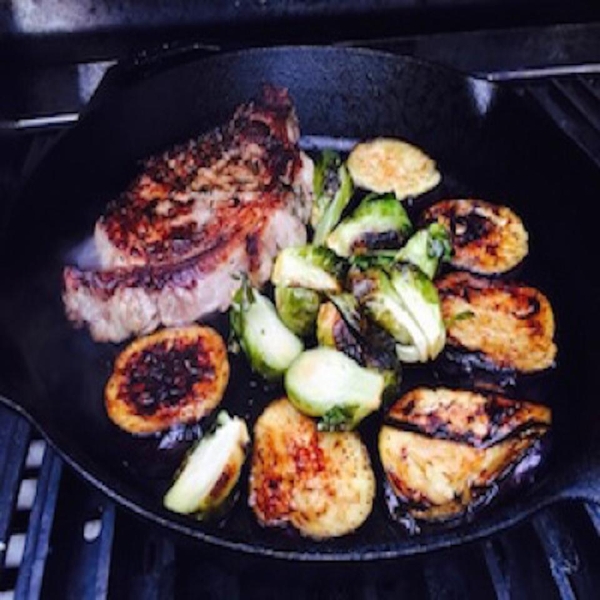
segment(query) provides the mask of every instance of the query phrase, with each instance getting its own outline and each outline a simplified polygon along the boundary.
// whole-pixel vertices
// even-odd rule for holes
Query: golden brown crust
[[[210,327],[200,326],[191,326],[183,328],[163,329],[151,335],[137,339],[127,346],[117,357],[112,374],[105,388],[105,404],[108,416],[117,425],[130,433],[147,434],[164,430],[176,424],[196,422],[211,412],[220,403],[229,379],[229,365],[225,343],[220,335]]]
[[[509,208],[476,199],[455,199],[438,202],[425,211],[422,219],[425,224],[436,221],[444,225],[449,232],[452,240],[453,254],[450,262],[455,267],[477,273],[490,275],[507,272],[518,265],[528,253],[528,234],[520,217]]]
[[[214,239],[228,235],[220,229],[243,217],[230,209],[254,200],[260,193],[279,197],[279,204],[294,202],[294,196],[288,191],[302,167],[302,157],[297,145],[298,122],[287,90],[266,86],[258,100],[240,106],[231,120],[221,127],[197,138],[178,145],[145,161],[142,173],[138,175],[125,191],[108,205],[104,215],[97,222],[95,236],[104,267],[114,267],[171,264],[208,251]]]
[[[467,351],[482,353],[491,366],[498,369],[512,369],[523,372],[536,372],[553,366],[557,351],[554,341],[555,325],[553,312],[549,300],[537,289],[516,283],[493,280],[458,272],[446,275],[436,282],[441,302],[442,314],[447,326],[447,345]]]
[[[255,426],[254,446],[250,479],[250,505],[262,526],[276,526],[290,524],[304,535],[318,539],[345,535],[360,526],[371,512],[375,489],[375,481],[367,451],[356,432],[332,433],[318,432],[315,421],[297,411],[285,397],[271,403],[259,418]]]
[[[379,438],[379,451],[386,477],[398,499],[409,506],[410,513],[417,519],[442,520],[457,516],[476,500],[476,494],[489,487],[512,465],[518,462],[532,442],[529,438],[516,436],[489,448],[476,448],[452,441],[431,438],[412,432],[400,430],[389,426],[383,426]]]
[[[389,425],[382,426],[379,436],[379,452],[385,474],[392,491],[405,510],[417,519],[438,520],[459,516],[495,489],[494,484],[508,474],[549,429],[551,421],[551,412],[548,407],[491,394],[485,395],[475,392],[442,388],[431,389],[421,387],[408,392],[393,405],[388,415]]]
[[[438,184],[441,178],[434,161],[421,150],[415,146],[401,140],[390,138],[377,138],[356,145],[349,155],[347,163],[352,178],[357,186],[379,193],[394,192],[399,200],[412,196],[417,196],[430,190]]]
[[[549,425],[551,420],[551,413],[548,407],[530,402],[513,400],[496,393],[485,394],[473,391],[444,388],[431,388],[419,387],[409,391],[393,404],[389,410],[387,420],[402,427],[407,426],[429,436],[463,442],[475,447],[489,446],[510,435],[523,426],[532,424]]]

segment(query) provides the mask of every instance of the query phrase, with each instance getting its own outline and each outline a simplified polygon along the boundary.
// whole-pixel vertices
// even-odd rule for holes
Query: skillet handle
[[[174,43],[164,44],[159,47],[142,50],[131,56],[121,59],[113,65],[109,67],[91,98],[83,111],[85,113],[118,91],[123,89],[136,82],[144,79],[162,70],[214,54],[222,50],[219,46],[198,42],[182,44],[174,41]]]

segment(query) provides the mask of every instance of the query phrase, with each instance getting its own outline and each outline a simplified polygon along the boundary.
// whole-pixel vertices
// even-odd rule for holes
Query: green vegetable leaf
[[[472,318],[476,315],[472,310],[466,310],[458,313],[449,318],[449,319],[444,321],[444,324],[447,330],[449,328],[457,322]]]
[[[340,406],[336,405],[327,411],[319,420],[317,424],[317,430],[322,431],[332,432],[339,431],[347,431],[353,428],[355,413],[358,407],[357,405],[345,406]]]

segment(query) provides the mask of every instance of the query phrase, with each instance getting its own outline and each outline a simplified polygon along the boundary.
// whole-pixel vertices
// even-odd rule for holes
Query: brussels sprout
[[[287,328],[280,319],[272,302],[253,288],[245,279],[243,283],[234,296],[230,313],[230,321],[232,330],[239,342],[254,370],[268,379],[276,379],[283,374],[291,363],[302,351],[304,347],[302,341]]]
[[[427,341],[427,353],[426,358],[433,359],[440,353],[446,343],[446,331],[441,310],[441,305],[437,290],[431,279],[417,267],[409,263],[397,263],[391,270],[391,283],[397,293],[402,299],[405,305],[422,331]]]
[[[311,224],[314,230],[313,243],[317,245],[323,244],[331,230],[336,226],[340,219],[343,211],[351,199],[353,192],[353,183],[347,168],[337,153],[330,150],[325,150],[315,164],[313,181],[315,198],[313,204],[311,216]]]
[[[172,511],[184,514],[193,514],[201,518],[219,508],[228,497],[238,481],[246,455],[246,450],[250,440],[246,424],[243,420],[237,417],[230,417],[225,411],[221,411],[217,416],[215,429],[200,440],[187,455],[163,501],[165,507]]]
[[[365,310],[366,315],[391,335],[397,342],[396,350],[399,358],[404,362],[419,362],[427,360],[427,341],[422,331],[393,287],[386,271],[378,268],[370,268],[363,271],[357,268],[353,268],[350,273],[349,282],[353,292]]]
[[[402,247],[396,256],[396,260],[413,263],[417,266],[429,277],[433,279],[437,272],[440,262],[450,260],[452,252],[452,244],[448,232],[444,226],[436,222],[431,224],[426,228],[418,231],[412,235],[403,248]]]
[[[306,245],[299,247],[288,247],[279,252],[272,271],[271,280],[275,286],[300,287],[318,291],[337,293],[341,291],[343,278],[347,267],[345,261],[328,248],[321,246]]]
[[[367,316],[392,335],[397,342],[396,350],[399,358],[404,362],[424,362],[437,356],[445,344],[445,330],[442,318],[439,300],[435,287],[429,278],[416,267],[407,263],[398,263],[386,270],[379,268],[370,268],[363,270],[355,266],[350,271],[348,280],[354,294],[364,308]]]
[[[378,195],[372,194],[366,196],[352,214],[341,222],[327,238],[327,245],[335,251],[339,256],[348,256],[354,253],[377,249],[399,248],[405,241],[412,230],[412,225],[405,209],[393,194]]]
[[[319,310],[317,321],[317,340],[320,345],[334,348],[344,353],[364,367],[376,370],[384,376],[385,382],[385,395],[395,395],[400,382],[401,372],[401,366],[395,351],[395,341],[389,334],[361,314],[357,300],[350,294],[343,294],[330,297],[332,301],[322,304]]]
[[[356,362],[341,352],[330,348],[320,347],[302,352],[286,372],[284,382],[288,397],[298,410],[310,416],[322,418],[320,429],[353,429],[363,418],[380,408],[385,382],[381,374],[362,367]]]
[[[300,336],[306,336],[310,335],[314,332],[317,315],[321,301],[319,293],[309,289],[297,287],[297,288],[282,286],[277,286],[274,292],[275,302],[277,310],[282,321],[291,331]]]

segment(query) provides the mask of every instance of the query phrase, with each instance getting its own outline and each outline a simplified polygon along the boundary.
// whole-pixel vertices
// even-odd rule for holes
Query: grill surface
[[[376,580],[362,575],[352,580],[292,582],[278,577],[276,570],[268,576],[250,570],[233,573],[227,566],[200,555],[198,549],[150,528],[119,510],[103,496],[75,477],[25,420],[0,406],[0,600],[47,597],[87,599],[106,598],[279,598],[284,595],[299,599],[347,599],[383,600],[395,598],[594,598],[600,586],[600,506],[581,503],[564,503],[541,512],[531,520],[486,541],[398,563],[394,577]],[[488,55],[490,68],[464,62],[465,48],[459,54],[461,68],[484,73],[492,79],[510,80],[520,94],[533,97],[564,132],[600,167],[600,65],[591,63],[588,45],[586,57],[563,57],[559,65],[538,64],[532,59],[522,67],[497,68],[498,59]],[[9,198],[20,180],[59,129],[76,118],[77,103],[63,104],[57,114],[40,113],[3,122],[3,128],[14,132],[0,141],[0,197]],[[368,45],[430,57],[458,43],[455,36],[434,44],[413,39],[374,41]],[[84,65],[81,72],[88,72],[87,87],[78,99],[85,102],[107,63]],[[0,206],[0,223],[7,207],[6,203]],[[484,43],[473,34],[472,44]],[[595,56],[600,62],[600,49],[596,48]]]

